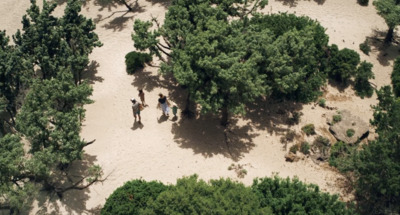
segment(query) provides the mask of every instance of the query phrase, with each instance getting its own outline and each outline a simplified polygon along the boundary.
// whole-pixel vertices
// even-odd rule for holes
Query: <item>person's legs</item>
[[[135,122],[137,120],[137,116],[136,115],[138,114],[134,113]],[[140,116],[139,115],[139,117],[140,117]]]
[[[139,120],[138,122],[141,123],[141,120],[140,109],[137,113]]]

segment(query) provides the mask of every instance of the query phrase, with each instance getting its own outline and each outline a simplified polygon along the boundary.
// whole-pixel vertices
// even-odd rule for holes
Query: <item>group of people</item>
[[[148,106],[145,102],[145,95],[143,91],[143,89],[139,89],[139,93],[138,95],[141,101],[141,103],[138,102],[135,98],[131,98],[132,105],[132,109],[135,120],[139,119],[138,123],[141,123],[141,118],[140,113],[144,108]],[[169,113],[171,104],[170,103],[166,96],[161,93],[159,93],[158,106],[156,107],[161,108],[163,116],[169,117]],[[174,115],[174,117],[176,117],[177,111],[177,106],[174,102],[171,109]]]

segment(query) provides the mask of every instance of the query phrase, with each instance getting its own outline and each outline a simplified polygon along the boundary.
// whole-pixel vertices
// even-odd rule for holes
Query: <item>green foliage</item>
[[[38,81],[34,81],[31,90],[26,97],[25,102],[17,119],[17,129],[27,137],[31,144],[30,152],[34,154],[39,151],[48,150],[60,163],[67,164],[75,160],[81,158],[82,152],[85,142],[81,140],[79,135],[81,126],[80,121],[84,116],[84,110],[82,105],[92,102],[88,97],[92,94],[92,90],[88,84],[82,84],[77,86],[74,84],[71,72],[66,70],[57,74],[57,79]]]
[[[316,134],[315,129],[315,128],[314,124],[308,124],[304,126],[303,125],[302,130],[307,136]]]
[[[321,98],[320,100],[319,98],[318,105],[322,107],[326,107],[326,100],[323,98]]]
[[[353,151],[352,147],[345,143],[340,141],[339,141],[332,145],[331,149],[331,153],[329,159],[329,164],[332,166],[336,167],[340,170],[344,170],[343,167],[344,167],[344,163],[349,161],[346,161],[346,159],[348,159],[349,154]]]
[[[293,112],[291,117],[288,118],[288,124],[290,125],[299,124],[301,119],[301,117],[303,114],[304,113],[300,112],[294,111],[296,112]]]
[[[364,42],[359,45],[360,50],[364,53],[364,54],[369,55],[369,53],[371,50],[371,48],[368,43],[368,39],[367,38]]]
[[[289,141],[293,141],[296,135],[296,132],[293,130],[288,130],[285,135],[286,140]]]
[[[365,61],[361,62],[361,63],[357,69],[357,72],[355,76],[355,85],[354,87],[356,91],[356,94],[362,98],[365,96],[367,97],[371,97],[373,93],[373,89],[370,83],[369,84],[369,79],[373,79],[375,78],[374,74],[372,70],[373,65],[372,64]]]
[[[292,145],[289,150],[291,152],[295,154],[299,149],[299,145],[297,144],[293,145]]]
[[[330,77],[342,83],[347,84],[350,79],[354,74],[355,76],[357,66],[360,62],[360,57],[358,53],[353,50],[352,50],[345,48],[341,50],[338,49],[337,45],[333,44],[330,48],[330,56],[328,70]]]
[[[149,62],[152,61],[152,56],[149,54],[145,53],[141,53],[133,51],[131,52],[129,52],[125,57],[125,61],[126,67],[128,74],[133,74],[137,69],[145,67],[144,66],[144,64]]]
[[[308,185],[303,183],[296,178],[290,180],[289,178],[283,179],[276,177],[272,178],[254,179],[252,187],[253,191],[258,195],[261,203],[261,207],[270,207],[273,214],[350,214],[355,214],[353,210],[347,209],[344,203],[339,201],[337,195],[330,195],[320,191],[318,186],[311,184]]]
[[[265,6],[266,1],[255,1],[254,7],[247,1],[216,1],[206,0],[201,2],[191,1],[173,1],[166,14],[164,24],[154,31],[149,31],[153,23],[135,20],[133,38],[135,46],[138,50],[149,50],[151,54],[164,55],[171,57],[169,62],[164,62],[161,66],[161,73],[171,72],[179,84],[186,87],[189,92],[189,98],[202,106],[202,112],[219,112],[223,114],[222,121],[228,117],[228,113],[245,113],[245,105],[261,95],[283,97],[300,101],[312,101],[321,94],[319,89],[326,81],[325,72],[321,70],[321,62],[325,55],[328,39],[324,28],[317,22],[306,17],[297,17],[291,14],[263,15],[256,13],[257,9]],[[158,42],[161,36],[166,43]]]
[[[242,184],[226,179],[212,180],[208,183],[198,179],[196,175],[187,177],[178,180],[176,185],[171,187],[159,195],[155,201],[149,202],[147,208],[143,207],[143,214],[269,214],[266,208],[259,208],[259,200],[249,187],[246,187]]]
[[[346,133],[347,137],[352,137],[353,136],[355,132],[354,129],[349,129],[345,131],[347,132]]]
[[[358,3],[363,6],[368,6],[369,0],[357,0]]]
[[[398,98],[400,95],[400,56],[398,57],[397,57],[394,63],[393,70],[391,76],[392,83],[393,87],[393,92]]]
[[[334,115],[332,116],[333,124],[336,123],[340,122],[342,119],[341,115],[339,114]]]
[[[140,214],[141,210],[147,207],[149,203],[156,200],[160,193],[169,188],[160,182],[153,181],[147,182],[141,179],[131,181],[127,182],[122,186],[118,188],[108,197],[106,202],[104,206],[101,211],[101,215],[127,214]]]
[[[328,138],[321,136],[317,136],[313,142],[313,144],[319,147],[320,146],[329,146],[330,144],[330,142]]]
[[[306,155],[310,153],[310,144],[307,142],[302,142],[300,146],[300,150],[302,153]]]
[[[393,38],[393,32],[395,27],[400,24],[400,2],[397,0],[375,0],[373,3],[379,15],[383,17],[385,21],[389,28],[389,30],[385,39],[386,42],[391,42]]]
[[[346,208],[344,203],[339,201],[336,195],[332,196],[326,193],[321,193],[317,185],[307,185],[301,182],[296,178],[292,180],[278,178],[280,177],[255,179],[251,187],[247,187],[240,183],[225,179],[212,180],[207,183],[198,179],[197,175],[178,179],[176,185],[166,186],[158,182],[146,182],[142,180],[135,180],[128,182],[123,186],[114,191],[107,200],[101,212],[102,215],[111,214],[290,214],[294,213],[301,214],[354,214],[354,211]]]

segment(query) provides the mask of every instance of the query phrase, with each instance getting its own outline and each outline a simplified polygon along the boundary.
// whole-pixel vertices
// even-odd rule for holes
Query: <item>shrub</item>
[[[341,121],[342,119],[341,115],[339,114],[335,115],[334,114],[332,118],[333,122],[333,123],[337,123]]]
[[[317,146],[317,147],[324,146],[329,146],[330,144],[330,142],[328,138],[321,136],[317,136],[314,141],[313,144]]]
[[[345,204],[339,200],[337,195],[331,195],[327,193],[322,193],[317,185],[309,184],[305,184],[295,177],[294,179],[282,179],[277,176],[273,178],[263,178],[254,180],[253,183],[252,188],[259,198],[261,204],[260,207],[269,207],[273,212],[268,214],[336,214],[345,215],[356,214],[352,209],[347,209]]]
[[[369,0],[357,0],[360,5],[364,6],[368,6]]]
[[[315,129],[315,128],[314,124],[308,124],[304,126],[303,125],[302,130],[307,136],[316,134]]]
[[[133,52],[129,52],[125,57],[125,60],[127,72],[129,74],[133,74],[137,69],[142,68],[143,68],[145,63],[152,61],[152,57],[150,54],[131,51]]]
[[[357,66],[360,62],[360,57],[358,53],[353,50],[345,48],[341,50],[338,49],[337,45],[333,44],[330,48],[330,53],[331,57],[329,61],[328,72],[331,78],[336,79],[334,80],[339,81],[344,84],[347,84],[351,77],[355,74],[357,67]]]
[[[371,48],[368,43],[368,39],[367,38],[364,42],[359,45],[360,50],[364,53],[364,54],[369,55],[369,53],[371,50]]]
[[[373,89],[369,82],[369,79],[373,79],[374,77],[372,70],[373,65],[372,64],[365,61],[363,61],[357,69],[357,72],[355,76],[355,86],[356,94],[362,98],[364,98],[364,96],[369,97],[371,97],[373,93]]]
[[[400,56],[398,57],[397,57],[394,63],[393,70],[392,75],[391,73],[391,78],[393,87],[393,91],[395,95],[395,96],[399,97],[400,95]]]
[[[326,107],[326,100],[323,98],[321,98],[321,100],[320,98],[318,102],[319,106],[324,107]]]
[[[299,149],[299,148],[298,144],[294,144],[296,145],[291,146],[289,150],[291,152],[295,154]]]
[[[331,148],[331,153],[329,158],[329,162],[330,166],[339,167],[339,165],[344,163],[344,158],[350,153],[351,149],[351,147],[347,144],[341,141],[337,141]]]
[[[296,132],[292,130],[291,130],[287,131],[287,132],[285,136],[286,140],[289,141],[293,141],[296,135]]]
[[[355,131],[354,129],[348,129],[346,132],[347,137],[352,137],[354,135]]]
[[[141,179],[130,181],[118,188],[110,195],[101,211],[101,215],[127,214],[140,214],[139,208],[146,208],[148,201],[154,201],[161,192],[167,190],[167,186],[159,182],[154,181],[148,182]]]
[[[301,117],[304,114],[301,112],[293,112],[291,117],[288,118],[288,124],[290,125],[299,124]]]
[[[300,147],[300,151],[304,154],[306,155],[310,153],[310,144],[307,142],[302,142]]]

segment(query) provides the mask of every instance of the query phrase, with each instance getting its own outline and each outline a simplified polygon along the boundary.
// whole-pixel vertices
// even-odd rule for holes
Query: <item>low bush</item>
[[[372,71],[373,64],[363,61],[359,66],[357,69],[357,72],[355,76],[355,84],[354,88],[356,92],[356,94],[362,98],[367,97],[371,97],[373,93],[373,89],[370,83],[369,84],[369,79],[373,79],[375,78],[374,74]]]
[[[357,0],[360,5],[364,6],[368,6],[369,0]]]
[[[295,154],[296,154],[296,153],[299,149],[299,148],[298,144],[294,144],[296,145],[291,146],[289,150],[291,152]]]
[[[148,182],[141,179],[137,179],[126,183],[122,186],[118,188],[110,195],[101,211],[101,215],[127,214],[141,214],[140,209],[146,207],[149,201],[153,201],[157,198],[159,194],[166,190],[167,190],[167,186],[159,182],[154,181]]]
[[[299,124],[299,123],[301,119],[301,116],[304,114],[301,112],[295,112],[297,111],[293,112],[291,117],[288,118],[288,124],[291,125]]]
[[[353,50],[345,48],[341,50],[338,49],[337,45],[333,44],[330,48],[330,54],[331,56],[329,60],[328,73],[331,78],[343,84],[347,85],[347,84],[350,79],[356,72],[357,66],[360,62],[360,57],[358,53]]]
[[[322,107],[326,107],[326,100],[323,98],[322,98],[318,101],[318,105]]]
[[[354,135],[355,131],[354,129],[348,129],[346,132],[347,137],[352,137]]]
[[[364,42],[359,45],[360,50],[364,53],[364,54],[369,55],[369,53],[371,50],[371,48],[368,43],[368,39],[367,38]],[[369,0],[365,0],[367,1]]]
[[[329,160],[329,165],[338,168],[340,164],[344,164],[343,159],[344,158],[350,153],[351,149],[351,147],[347,144],[341,141],[339,141],[332,145]]]
[[[334,114],[332,118],[333,122],[333,123],[337,123],[341,121],[342,119],[341,115],[339,114],[335,115]]]
[[[308,124],[304,126],[303,125],[302,130],[307,136],[316,134],[315,129],[315,128],[314,124]]]
[[[300,146],[300,150],[302,153],[306,155],[310,153],[310,144],[307,142],[302,142]]]
[[[129,52],[125,57],[126,69],[128,74],[133,74],[137,69],[145,67],[144,66],[144,64],[152,61],[152,57],[150,54],[131,51],[133,52]]]
[[[319,147],[322,146],[329,146],[330,144],[330,142],[328,138],[321,136],[317,136],[314,141],[313,144]]]
[[[287,141],[291,141],[289,142],[293,141],[296,135],[296,132],[292,130],[288,130],[286,133],[285,137]]]

